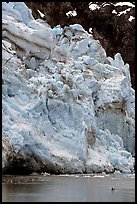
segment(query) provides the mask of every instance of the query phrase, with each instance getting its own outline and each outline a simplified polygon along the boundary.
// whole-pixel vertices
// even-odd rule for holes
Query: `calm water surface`
[[[18,176],[4,177],[3,181],[9,179],[8,183],[3,182],[2,187],[2,202],[135,202],[135,175],[119,174],[106,175],[98,174],[89,174],[87,175],[42,175]]]

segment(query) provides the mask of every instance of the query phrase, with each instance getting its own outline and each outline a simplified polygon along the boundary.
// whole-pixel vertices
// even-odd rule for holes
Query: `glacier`
[[[134,172],[135,158],[135,91],[131,86],[131,82],[129,65],[125,64],[120,53],[118,53],[112,58],[108,56],[98,40],[94,39],[93,35],[84,30],[82,26],[78,24],[69,25],[62,28],[58,25],[53,28],[47,23],[40,19],[34,19],[31,10],[22,2],[2,2],[2,172],[15,174],[36,172],[40,173],[45,172],[56,174],[89,173],[97,173],[104,172],[111,173],[118,171],[125,173],[130,173]]]

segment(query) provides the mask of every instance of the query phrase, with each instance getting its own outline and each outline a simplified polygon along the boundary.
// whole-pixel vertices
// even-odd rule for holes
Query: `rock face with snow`
[[[107,56],[99,41],[95,40],[92,35],[85,31],[83,27],[79,24],[74,24],[63,27],[58,26],[51,29],[50,25],[39,19],[34,19],[30,11],[23,2],[13,2],[8,4],[4,2],[2,5],[2,97],[2,165],[3,173],[24,173],[39,172],[62,173],[113,172],[118,169],[122,172],[133,172],[134,167],[135,111],[135,94],[131,84],[129,65],[124,63],[119,52],[112,58]],[[25,11],[26,15],[22,15]]]

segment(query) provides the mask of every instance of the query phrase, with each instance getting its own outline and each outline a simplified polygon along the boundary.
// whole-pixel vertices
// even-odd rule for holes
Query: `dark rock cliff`
[[[25,2],[28,7],[32,9],[33,16],[36,18],[41,18],[48,22],[52,27],[60,24],[63,27],[69,24],[78,23],[82,25],[87,32],[92,27],[93,34],[95,38],[99,40],[106,51],[107,55],[113,57],[118,52],[120,52],[124,61],[130,65],[131,76],[131,80],[133,88],[135,89],[135,19],[129,21],[130,17],[135,17],[135,7],[135,2],[131,2],[134,6],[128,5],[117,5],[116,2],[92,2],[98,8],[90,11],[89,6],[90,2]],[[76,17],[71,15],[67,16],[66,13],[69,11],[73,11],[75,10],[77,13]],[[45,15],[43,19],[37,10],[39,10]]]

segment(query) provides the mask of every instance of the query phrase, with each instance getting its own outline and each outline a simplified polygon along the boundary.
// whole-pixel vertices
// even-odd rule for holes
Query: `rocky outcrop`
[[[132,85],[135,90],[135,2],[91,2],[93,3],[85,2],[25,2],[32,10],[33,14],[35,18],[41,18],[48,22],[52,27],[59,25],[64,26],[76,23],[80,23],[87,32],[91,27],[95,39],[99,40],[106,51],[107,55],[113,57],[117,52],[121,53],[122,57],[126,63],[130,64],[131,79]],[[75,11],[77,15],[74,15],[68,12],[71,11]],[[41,16],[38,10],[42,12],[45,16]],[[70,15],[66,15],[67,12]]]
[[[129,65],[124,63],[120,53],[118,53],[112,58],[108,56],[99,41],[95,40],[93,35],[88,33],[80,24],[71,24],[63,28],[59,25],[53,28],[45,22],[38,19],[34,19],[31,12],[23,2],[11,2],[8,4],[3,1],[2,8],[2,81],[2,121],[3,125],[2,132],[2,167],[3,173],[25,174],[33,172],[66,173],[73,173],[112,172],[119,170],[122,172],[133,172],[134,168],[135,108],[135,92],[131,85]]]

